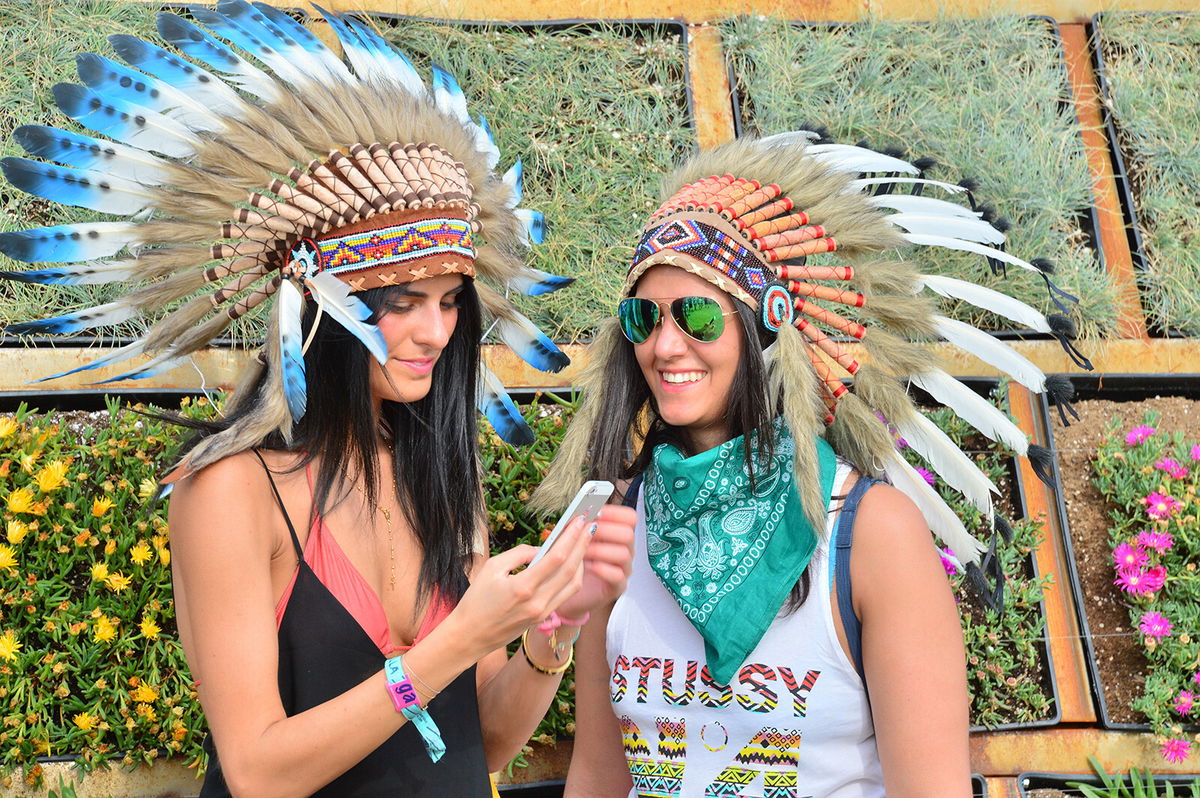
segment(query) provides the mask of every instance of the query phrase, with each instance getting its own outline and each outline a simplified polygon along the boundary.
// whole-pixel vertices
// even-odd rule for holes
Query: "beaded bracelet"
[[[535,662],[530,656],[527,647],[527,641],[529,630],[527,629],[522,635],[521,649],[528,664],[537,672],[548,675],[559,675],[565,672],[573,663],[573,645],[565,663],[548,669]]]

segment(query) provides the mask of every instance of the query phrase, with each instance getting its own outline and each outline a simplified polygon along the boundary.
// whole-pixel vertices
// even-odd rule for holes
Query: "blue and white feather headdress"
[[[188,455],[187,467],[200,468],[277,430],[287,437],[307,404],[300,316],[308,299],[359,339],[381,363],[387,357],[381,333],[354,292],[450,273],[478,278],[476,288],[496,334],[531,365],[554,372],[568,364],[568,358],[504,297],[509,290],[537,296],[572,282],[525,266],[515,254],[521,245],[541,242],[544,223],[539,213],[516,208],[522,196],[519,161],[501,177],[493,172],[501,157],[483,118],[471,120],[463,93],[452,76],[434,66],[431,92],[406,57],[359,20],[321,9],[345,51],[345,62],[294,19],[264,3],[223,0],[214,9],[191,10],[204,28],[171,13],[158,15],[158,32],[178,53],[125,34],[109,38],[121,63],[91,52],[78,57],[80,84],[55,85],[56,102],[67,115],[100,138],[42,125],[19,127],[14,136],[34,159],[6,158],[0,165],[13,186],[48,200],[111,214],[126,220],[71,224],[0,234],[0,251],[19,261],[56,265],[1,274],[4,278],[53,285],[129,283],[132,289],[115,301],[48,319],[9,325],[10,334],[73,333],[142,316],[156,320],[140,339],[65,375],[149,355],[149,361],[104,382],[149,377],[180,365],[245,313],[273,298],[271,330],[256,370],[267,368],[271,397],[233,428],[207,439]],[[533,436],[496,377],[481,365],[480,406],[505,440],[527,443]]]

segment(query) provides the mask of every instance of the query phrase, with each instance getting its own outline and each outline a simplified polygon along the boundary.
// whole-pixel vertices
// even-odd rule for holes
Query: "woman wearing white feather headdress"
[[[10,279],[49,284],[141,283],[114,302],[66,315],[7,327],[9,333],[67,333],[163,312],[144,337],[76,371],[85,371],[148,354],[151,359],[111,380],[143,378],[179,365],[242,314],[272,300],[266,345],[217,423],[200,428],[176,467],[170,517],[178,627],[211,729],[209,771],[201,795],[492,796],[488,775],[515,756],[544,713],[572,656],[571,634],[592,607],[620,593],[628,573],[633,512],[606,507],[591,538],[577,522],[545,558],[527,567],[535,550],[523,545],[488,560],[477,449],[476,400],[505,440],[528,443],[532,434],[479,355],[485,312],[501,338],[536,367],[556,371],[567,363],[561,351],[484,281],[537,296],[570,282],[523,266],[514,251],[540,236],[541,218],[519,211],[520,166],[494,176],[499,155],[483,124],[472,121],[455,80],[437,68],[431,93],[402,54],[355,19],[325,12],[349,60],[349,67],[296,21],[267,5],[232,0],[190,12],[206,29],[171,14],[159,15],[159,31],[183,56],[127,35],[110,39],[126,66],[91,53],[78,59],[83,86],[62,84],[54,91],[61,109],[104,139],[46,127],[22,127],[16,136],[36,160],[9,157],[1,164],[10,182],[39,197],[132,218],[0,234],[0,250],[19,260],[53,265],[2,274]],[[520,635],[523,650],[508,660],[504,647]],[[274,71],[274,76],[237,53],[231,44]]]
[[[1047,458],[998,410],[941,371],[933,354],[905,339],[946,339],[1003,368],[1034,391],[1064,391],[1025,359],[983,332],[937,315],[923,285],[1060,336],[1070,352],[1071,323],[966,281],[918,274],[912,264],[888,258],[885,251],[911,244],[951,247],[1036,271],[1036,267],[998,248],[1004,235],[971,209],[941,199],[894,192],[916,186],[957,193],[964,189],[924,179],[917,166],[864,148],[812,143],[810,133],[734,142],[692,158],[664,181],[667,198],[642,229],[615,318],[602,325],[583,381],[584,401],[534,502],[548,508],[560,505],[582,479],[633,480],[625,501],[638,509],[636,552],[628,590],[584,627],[577,660],[577,736],[567,796],[742,795],[742,785],[759,785],[770,796],[969,796],[965,662],[957,612],[929,529],[958,553],[988,601],[1000,600],[996,560],[896,451],[889,423],[945,480],[991,516],[993,485],[949,439],[914,409],[903,382],[916,383],[989,435],[1032,457],[1045,474]]]

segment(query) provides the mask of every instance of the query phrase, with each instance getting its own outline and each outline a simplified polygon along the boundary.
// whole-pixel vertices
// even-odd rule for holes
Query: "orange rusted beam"
[[[1076,112],[1081,128],[1089,170],[1093,180],[1093,200],[1097,210],[1098,232],[1106,270],[1118,289],[1118,327],[1123,338],[1145,338],[1147,333],[1126,231],[1126,222],[1118,199],[1116,182],[1102,118],[1097,78],[1093,69],[1086,31],[1083,24],[1065,24],[1060,28]]]
[[[1088,755],[1094,755],[1107,773],[1125,772],[1130,768],[1151,769],[1160,774],[1200,773],[1200,752],[1179,763],[1168,762],[1159,754],[1160,742],[1154,734],[1079,727],[1054,727],[1040,729],[999,732],[979,732],[971,735],[971,764],[973,772],[989,776],[1010,776],[1031,771],[1074,773],[1092,773]]]
[[[1038,479],[1028,459],[1022,458],[1019,462],[1028,517],[1042,520],[1046,537],[1034,554],[1039,574],[1052,576],[1053,582],[1045,590],[1046,631],[1052,663],[1057,680],[1059,705],[1062,722],[1094,722],[1097,716],[1090,689],[1090,684],[1067,567],[1066,552],[1063,539],[1068,530],[1061,529],[1050,489]],[[1009,388],[1010,409],[1022,430],[1030,435],[1032,441],[1044,445],[1048,439],[1047,431],[1043,427],[1041,414],[1035,411],[1037,399],[1028,389],[1014,383]]]
[[[703,23],[689,26],[689,68],[694,121],[698,142],[701,149],[707,149],[733,140],[735,132],[732,105],[731,92],[719,28]]]
[[[987,798],[1020,798],[1019,786],[1015,778],[1009,777],[990,777],[985,779],[986,791]]]
[[[581,19],[677,19],[690,23],[710,21],[742,14],[762,14],[781,18],[813,21],[852,22],[872,17],[882,19],[928,21],[943,17],[980,17],[998,13],[996,5],[975,0],[772,0],[330,0],[318,4],[336,11],[359,11],[469,20],[523,21]],[[1003,13],[1046,15],[1061,22],[1085,22],[1094,14],[1112,8],[1112,0],[1012,0],[1001,7]],[[1122,0],[1122,10],[1179,10],[1179,0]],[[310,4],[287,0],[269,0],[280,7],[301,6],[311,12]]]

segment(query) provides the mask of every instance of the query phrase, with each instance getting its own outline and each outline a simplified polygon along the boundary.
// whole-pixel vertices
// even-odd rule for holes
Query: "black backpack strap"
[[[287,526],[298,557],[303,562],[303,549],[300,543],[296,532],[291,521],[270,471],[263,457],[256,449],[251,449],[260,462],[263,467],[271,487],[273,493]]]
[[[838,609],[855,667],[865,686],[866,680],[862,657],[862,634],[861,625],[853,609],[850,565],[853,527],[860,500],[870,487],[880,481],[861,475],[851,489],[842,505],[834,539],[835,551],[834,570],[837,589]]]
[[[627,487],[621,505],[632,508],[636,508],[637,500],[637,496],[643,480],[643,474],[639,474],[632,479]]]

